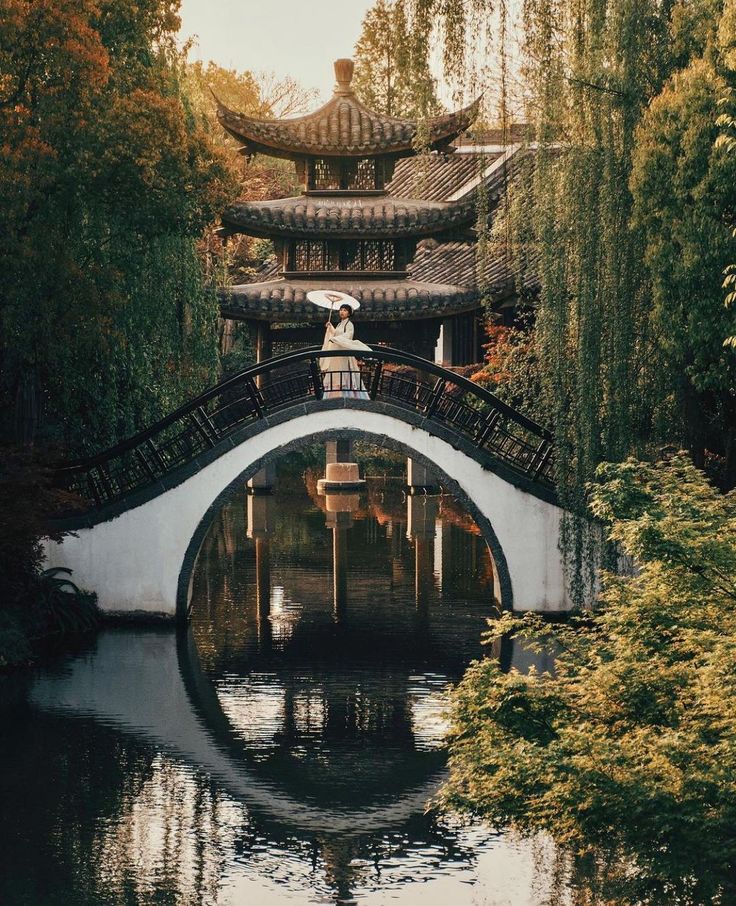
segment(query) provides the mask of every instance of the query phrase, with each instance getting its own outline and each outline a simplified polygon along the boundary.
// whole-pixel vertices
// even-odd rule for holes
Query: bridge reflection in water
[[[460,828],[424,808],[444,777],[442,692],[482,650],[478,639],[492,608],[494,572],[488,549],[470,519],[448,499],[405,500],[398,490],[372,485],[368,496],[335,502],[289,489],[275,499],[236,496],[215,520],[203,546],[195,573],[192,624],[187,634],[124,631],[103,634],[93,654],[76,659],[63,674],[38,677],[29,696],[36,710],[114,729],[150,755],[118,807],[86,836],[98,899],[79,897],[79,902],[106,902],[126,889],[136,891],[135,903],[170,902],[234,903],[331,902],[417,902],[533,903],[531,851],[483,828]],[[492,653],[506,662],[550,664],[510,644]]]

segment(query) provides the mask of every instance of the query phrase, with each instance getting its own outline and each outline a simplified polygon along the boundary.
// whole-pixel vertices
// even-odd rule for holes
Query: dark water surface
[[[274,497],[235,496],[216,518],[202,548],[193,582],[193,620],[185,636],[170,630],[107,630],[88,648],[28,676],[0,681],[0,836],[0,902],[6,906],[76,904],[233,904],[330,903],[513,906],[542,903],[551,891],[554,854],[544,840],[520,844],[481,825],[467,826],[425,810],[445,773],[443,693],[474,657],[497,656],[524,669],[532,655],[512,648],[492,652],[482,648],[479,637],[493,608],[495,569],[473,520],[450,498],[406,499],[398,485],[371,481],[368,492],[351,498],[318,497],[311,480],[283,482]]]

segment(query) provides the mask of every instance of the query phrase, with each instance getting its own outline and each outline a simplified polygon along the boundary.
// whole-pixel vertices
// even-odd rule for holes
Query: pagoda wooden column
[[[260,320],[256,322],[256,358],[257,364],[272,357],[272,335],[270,322]]]
[[[454,365],[453,353],[454,318],[442,318],[439,336],[435,351],[435,362],[444,367],[448,367]]]

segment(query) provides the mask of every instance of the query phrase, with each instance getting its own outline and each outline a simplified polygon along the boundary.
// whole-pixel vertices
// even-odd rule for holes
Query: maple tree
[[[541,378],[541,368],[532,325],[508,326],[491,323],[485,327],[488,342],[484,343],[485,365],[471,376],[471,380],[489,390],[505,402],[513,406],[540,423],[545,425],[549,412],[549,407],[545,399],[545,390]]]

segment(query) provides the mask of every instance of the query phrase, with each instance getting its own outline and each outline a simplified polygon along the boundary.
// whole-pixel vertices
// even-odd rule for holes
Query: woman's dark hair
[[[343,303],[339,306],[339,310],[346,309],[349,317],[352,317],[353,311],[352,307],[347,303]]]

